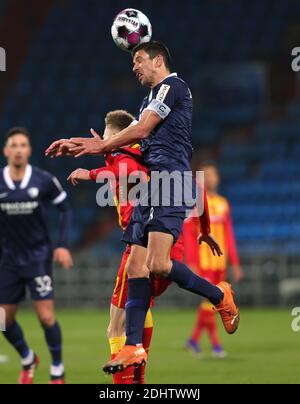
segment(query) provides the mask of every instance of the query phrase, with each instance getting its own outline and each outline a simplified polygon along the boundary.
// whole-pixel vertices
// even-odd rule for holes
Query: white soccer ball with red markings
[[[152,32],[152,27],[150,22],[147,16],[140,11],[132,8],[127,8],[118,13],[114,20],[112,25],[111,30],[112,37],[116,45],[122,50],[130,52],[133,48],[141,43],[149,42],[151,40]]]

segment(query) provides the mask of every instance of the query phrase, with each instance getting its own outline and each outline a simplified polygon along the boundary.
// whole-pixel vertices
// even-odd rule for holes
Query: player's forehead
[[[139,50],[134,54],[133,61],[134,63],[137,62],[143,61],[148,59],[150,58],[148,53],[146,53],[146,51],[142,49],[140,50]]]
[[[216,167],[212,165],[207,165],[202,168],[205,173],[209,175],[218,175],[218,171],[217,167]]]
[[[21,133],[17,133],[9,137],[6,143],[7,146],[10,146],[16,144],[24,144],[24,143],[28,144],[30,143],[28,137],[25,135]]]

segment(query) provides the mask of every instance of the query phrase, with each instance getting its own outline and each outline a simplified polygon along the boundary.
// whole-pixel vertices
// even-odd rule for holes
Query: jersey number
[[[36,283],[36,290],[42,298],[48,295],[53,290],[52,285],[52,281],[51,277],[46,275],[47,276],[43,276],[37,277],[34,279]]]

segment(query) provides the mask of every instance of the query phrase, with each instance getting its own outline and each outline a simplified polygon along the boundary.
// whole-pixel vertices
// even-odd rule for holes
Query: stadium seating
[[[287,107],[287,116],[279,121],[267,121],[262,118],[266,100],[263,87],[261,92],[244,90],[243,85],[232,93],[217,86],[207,86],[200,77],[205,66],[241,64],[271,57],[285,32],[289,15],[300,15],[299,2],[291,0],[284,1],[272,0],[246,2],[241,0],[229,1],[190,0],[188,7],[179,6],[171,0],[162,1],[159,8],[150,7],[148,0],[131,1],[130,6],[142,9],[154,24],[154,39],[162,39],[170,46],[177,71],[185,77],[193,90],[195,101],[194,139],[197,148],[204,146],[212,149],[217,154],[223,180],[222,189],[232,203],[237,237],[241,249],[258,248],[272,251],[282,246],[291,254],[297,250],[297,244],[288,244],[290,239],[296,240],[300,235],[300,217],[297,207],[300,194],[299,179],[300,127],[300,101],[294,101]],[[68,173],[79,165],[91,168],[103,162],[102,158],[86,158],[76,161],[71,159],[54,161],[43,157],[43,150],[53,139],[75,135],[88,135],[90,126],[102,131],[104,113],[113,108],[125,108],[133,112],[138,111],[139,103],[144,91],[138,87],[132,74],[130,56],[116,48],[110,37],[110,22],[118,10],[124,8],[123,1],[95,0],[84,1],[76,0],[62,6],[56,2],[41,32],[32,45],[29,55],[13,91],[7,99],[0,121],[1,134],[15,124],[28,126],[33,134],[34,157],[32,162],[56,174],[70,193],[77,214],[73,234],[73,242],[78,243],[83,228],[101,214],[95,203],[95,186],[85,187],[83,191],[73,189],[64,181]],[[236,125],[247,129],[251,125],[252,135],[233,140],[225,135],[224,129]],[[174,35],[178,32],[188,32],[190,36],[184,35]],[[172,26],[165,21],[177,21]]]

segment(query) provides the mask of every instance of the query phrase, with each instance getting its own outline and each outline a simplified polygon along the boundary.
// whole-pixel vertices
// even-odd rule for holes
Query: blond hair
[[[134,118],[131,114],[124,110],[116,110],[108,112],[105,118],[105,124],[108,125],[112,126],[121,130],[125,129],[127,127],[133,122]]]

